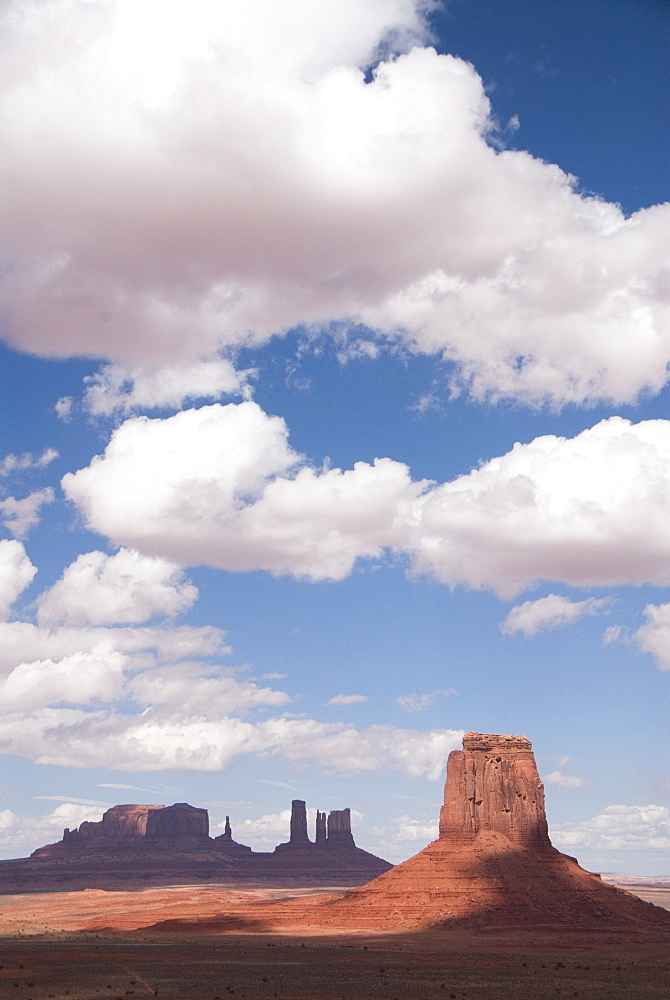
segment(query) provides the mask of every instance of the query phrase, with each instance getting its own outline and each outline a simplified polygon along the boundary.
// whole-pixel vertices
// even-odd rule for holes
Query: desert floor
[[[71,1000],[157,996],[167,1000],[217,1000],[234,996],[236,1000],[432,1000],[540,1000],[577,997],[583,1000],[667,1000],[670,996],[670,939],[665,935],[643,932],[559,932],[541,929],[474,931],[444,929],[411,934],[327,934],[294,928],[290,934],[267,929],[283,891],[238,890],[220,886],[180,887],[128,892],[93,891],[0,897],[0,999]]]

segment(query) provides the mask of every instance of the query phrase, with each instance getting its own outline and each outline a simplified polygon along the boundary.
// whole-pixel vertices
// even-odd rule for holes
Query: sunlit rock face
[[[63,842],[74,846],[78,844],[100,841],[123,841],[143,838],[187,836],[201,838],[209,838],[209,823],[207,810],[194,807],[186,803],[176,803],[172,806],[137,804],[125,804],[112,807],[105,812],[99,822],[85,822],[75,831],[65,830]]]
[[[471,733],[464,735],[462,750],[452,752],[448,759],[444,801],[440,814],[439,838],[467,842],[486,830],[501,834],[517,845],[542,849],[551,849],[545,812],[544,789],[539,777],[530,741],[521,736]]]
[[[370,882],[347,892],[339,899],[322,904],[317,917],[306,912],[297,914],[295,920],[318,922],[319,926],[343,930],[412,930],[426,928],[475,927],[591,929],[640,928],[670,932],[670,913],[605,883],[597,876],[582,869],[575,859],[557,851],[549,842],[543,793],[530,742],[522,736],[470,733],[463,738],[463,749],[449,755],[439,838],[414,856]]]
[[[163,811],[165,807],[161,805],[129,804],[120,804],[112,807],[105,811],[100,822],[83,822],[77,830],[72,831],[65,829],[63,841],[73,843],[102,839],[125,840],[145,837],[150,815],[158,811]]]

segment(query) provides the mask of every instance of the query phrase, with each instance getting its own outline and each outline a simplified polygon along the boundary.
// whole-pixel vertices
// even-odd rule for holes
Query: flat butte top
[[[463,750],[470,750],[486,751],[499,750],[504,751],[521,750],[530,751],[533,745],[526,737],[516,735],[485,734],[473,732],[469,732],[463,736]]]

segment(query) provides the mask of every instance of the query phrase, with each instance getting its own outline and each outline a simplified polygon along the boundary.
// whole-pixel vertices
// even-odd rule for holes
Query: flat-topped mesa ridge
[[[463,737],[463,749],[449,754],[443,805],[440,812],[439,837],[454,842],[468,842],[487,831],[500,834],[516,845],[541,850],[551,850],[545,811],[544,788],[538,774],[530,741],[523,736],[469,733]]]
[[[39,858],[50,857],[63,851],[67,853],[92,851],[98,848],[109,850],[142,846],[146,847],[153,842],[165,841],[169,838],[196,840],[204,844],[209,841],[209,822],[207,810],[194,807],[186,803],[176,803],[172,806],[141,804],[128,804],[116,805],[105,811],[99,822],[85,821],[76,829],[65,828],[62,841],[36,849],[31,856]]]
[[[66,828],[64,832],[63,841],[74,845],[78,842],[99,839],[122,840],[146,837],[149,815],[153,812],[165,809],[164,805],[131,804],[120,804],[112,807],[105,811],[100,821],[95,822],[85,821],[77,828],[73,830]]]
[[[207,809],[194,807],[186,803],[176,803],[171,806],[151,811],[147,815],[146,837],[184,837],[209,838],[209,821]]]

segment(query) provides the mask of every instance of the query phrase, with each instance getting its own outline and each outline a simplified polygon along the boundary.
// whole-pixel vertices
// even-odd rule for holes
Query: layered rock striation
[[[103,839],[108,840],[128,840],[146,837],[149,813],[165,808],[158,805],[145,805],[127,804],[114,806],[105,812],[99,822],[84,821],[78,829],[72,830],[65,828],[62,842],[70,847],[85,842]],[[49,848],[41,848],[34,856],[40,856],[40,851],[47,851]]]
[[[463,749],[449,754],[443,806],[440,813],[439,838],[465,844],[472,843],[480,831],[494,831],[506,837],[511,843],[540,850],[551,848],[545,811],[544,790],[538,774],[530,741],[520,736],[468,733],[463,737]]]
[[[412,858],[365,885],[345,893],[342,897],[319,903],[318,912],[295,905],[292,919],[298,924],[317,924],[323,927],[352,930],[396,929],[403,930],[437,927],[543,927],[615,929],[620,928],[670,929],[670,913],[601,881],[600,877],[581,869],[576,860],[557,851],[549,840],[544,804],[544,794],[529,740],[519,736],[469,733],[463,739],[463,749],[449,755],[444,801],[440,816],[439,838]]]
[[[127,804],[114,806],[107,810],[99,822],[83,822],[78,829],[72,830],[65,828],[62,841],[36,850],[31,857],[51,857],[61,852],[86,854],[91,851],[121,849],[149,845],[157,839],[182,840],[201,842],[209,842],[209,823],[207,810],[194,807],[186,803],[176,803],[171,806]]]

